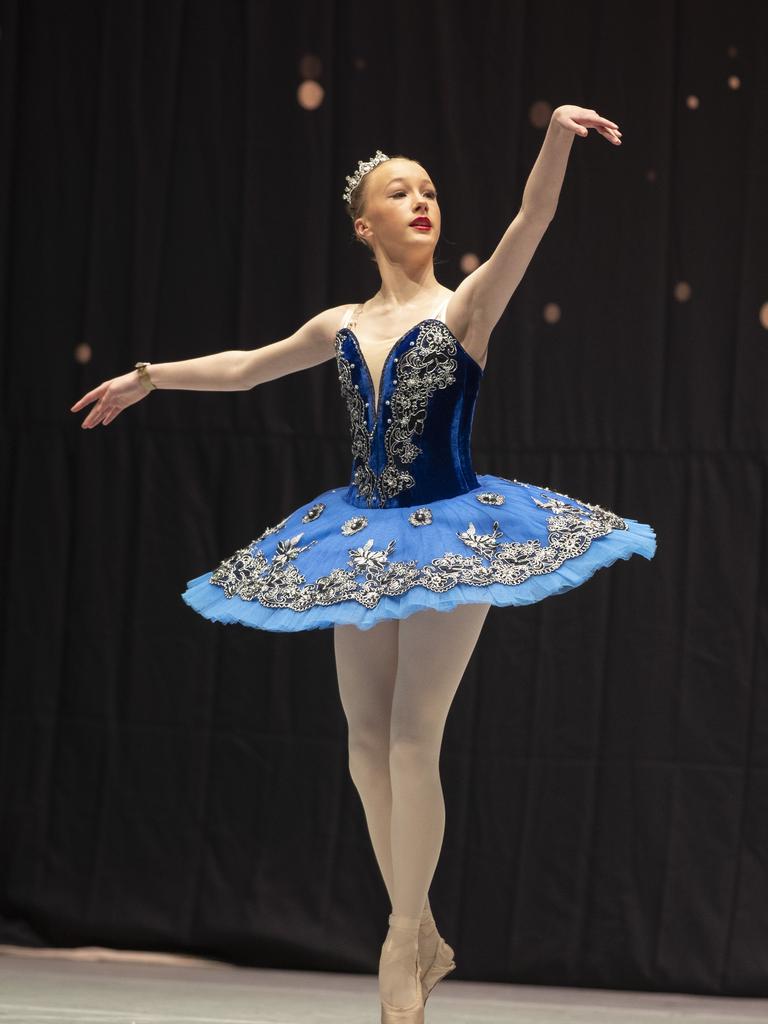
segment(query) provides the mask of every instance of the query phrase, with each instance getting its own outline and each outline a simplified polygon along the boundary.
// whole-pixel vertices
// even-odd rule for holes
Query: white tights
[[[427,608],[402,620],[385,620],[366,631],[351,625],[334,626],[334,644],[340,695],[348,725],[350,774],[361,798],[374,851],[395,914],[419,918],[426,904],[428,891],[438,860],[445,829],[445,808],[439,773],[439,755],[448,712],[489,610],[489,604],[463,604],[446,613]]]

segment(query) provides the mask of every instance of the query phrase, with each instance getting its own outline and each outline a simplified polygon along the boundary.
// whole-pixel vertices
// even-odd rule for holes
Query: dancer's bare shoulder
[[[318,321],[317,328],[330,346],[332,358],[335,354],[335,349],[334,345],[336,336],[341,327],[345,314],[354,307],[355,303],[346,303],[337,306],[331,307],[319,313],[315,319]]]
[[[300,326],[289,337],[246,352],[242,374],[242,387],[245,391],[255,386],[320,364],[335,357],[334,341],[345,313],[349,308],[349,303],[328,308],[316,314]]]

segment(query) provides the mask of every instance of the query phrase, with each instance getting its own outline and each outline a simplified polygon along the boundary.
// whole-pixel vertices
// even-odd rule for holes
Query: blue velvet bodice
[[[347,410],[352,450],[351,482],[344,498],[352,506],[372,508],[407,507],[462,494],[479,486],[471,461],[470,440],[476,402],[483,371],[441,319],[428,318],[415,325],[392,346],[384,363],[379,384],[378,408],[374,408],[374,384],[354,332],[345,326],[336,333],[335,347],[338,376]]]

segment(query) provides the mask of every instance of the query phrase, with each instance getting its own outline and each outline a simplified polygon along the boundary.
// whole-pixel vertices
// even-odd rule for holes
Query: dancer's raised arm
[[[147,372],[156,389],[173,389],[211,391],[242,391],[251,389],[257,385],[324,362],[334,357],[333,340],[346,305],[327,309],[313,317],[289,337],[253,350],[230,350],[185,360],[148,364]],[[138,402],[149,393],[135,369],[123,375],[104,382],[88,392],[71,407],[71,412],[77,412],[92,402],[96,403],[81,425],[84,429],[111,422],[124,409]]]
[[[573,139],[576,135],[584,137],[592,127],[616,146],[621,144],[621,134],[616,123],[598,114],[595,110],[571,105],[564,105],[554,109],[543,144],[525,185],[520,209],[489,258],[461,282],[452,301],[452,313],[458,323],[465,324],[476,334],[488,337],[500,318],[524,274],[540,242],[555,214]]]

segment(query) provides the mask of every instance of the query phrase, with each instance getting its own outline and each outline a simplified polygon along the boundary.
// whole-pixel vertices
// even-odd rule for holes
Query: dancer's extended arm
[[[318,364],[334,357],[333,340],[345,306],[325,310],[310,319],[288,338],[251,350],[229,350],[185,360],[150,364],[148,370],[151,381],[157,389],[174,389],[212,391],[245,391],[257,385]],[[87,428],[111,422],[124,409],[148,395],[135,370],[105,382],[88,392],[71,407],[71,412],[77,412],[92,402],[96,403],[80,426]]]
[[[520,210],[504,234],[491,256],[460,283],[452,300],[452,311],[458,323],[471,324],[474,330],[487,336],[497,323],[524,274],[541,239],[555,214],[574,135],[586,136],[591,126],[615,145],[621,145],[621,135],[616,124],[593,110],[565,104],[554,111],[541,149],[528,178],[523,194]]]

